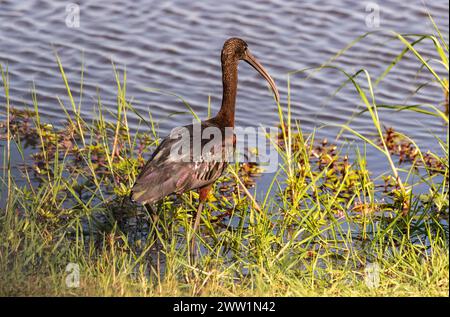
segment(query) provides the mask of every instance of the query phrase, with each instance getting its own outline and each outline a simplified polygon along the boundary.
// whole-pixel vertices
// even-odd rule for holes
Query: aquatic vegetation
[[[94,109],[94,119],[88,122],[81,116],[80,107],[75,101],[61,61],[57,61],[69,100],[69,106],[59,103],[67,118],[63,126],[55,126],[42,121],[35,93],[28,110],[18,110],[9,102],[9,84],[7,70],[1,69],[6,104],[1,113],[0,136],[3,148],[2,202],[0,212],[0,295],[220,295],[227,296],[250,295],[282,295],[286,296],[347,295],[447,296],[449,287],[448,224],[448,140],[435,139],[442,151],[438,153],[423,151],[409,137],[383,125],[377,113],[385,108],[415,112],[434,117],[436,124],[448,125],[445,104],[448,100],[448,78],[443,78],[413,46],[424,39],[432,40],[448,76],[448,46],[439,35],[405,36],[394,34],[406,46],[377,82],[408,52],[416,56],[421,66],[433,74],[435,82],[444,92],[442,100],[429,102],[439,106],[377,105],[370,75],[363,69],[351,75],[340,69],[346,84],[352,84],[366,109],[359,115],[368,114],[372,117],[376,136],[365,136],[346,124],[341,129],[362,139],[363,146],[337,146],[333,141],[316,139],[314,132],[305,136],[300,121],[291,120],[290,99],[286,105],[278,104],[279,120],[279,136],[271,141],[281,160],[267,191],[262,197],[255,195],[262,166],[247,162],[233,164],[218,182],[209,198],[198,237],[201,251],[195,259],[190,258],[189,244],[192,220],[198,196],[196,192],[170,197],[151,208],[136,205],[129,200],[130,189],[139,170],[159,141],[152,117],[144,118],[135,110],[126,95],[126,74],[121,74],[114,68],[117,85],[117,106],[112,115],[114,120],[105,120],[106,111],[99,100]],[[368,165],[365,151],[368,146],[376,148],[390,169],[381,175],[373,175]],[[78,265],[80,284],[74,288],[67,285],[68,264]],[[141,129],[133,132],[126,123],[130,114],[141,117]],[[367,284],[368,269],[376,265],[380,285]],[[23,163],[11,162],[12,149],[19,153]]]

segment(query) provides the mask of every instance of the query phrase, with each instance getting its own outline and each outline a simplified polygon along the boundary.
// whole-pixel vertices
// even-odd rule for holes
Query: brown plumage
[[[169,136],[164,138],[149,160],[143,168],[132,189],[132,199],[143,204],[156,202],[172,193],[182,193],[194,189],[199,189],[200,197],[200,202],[194,227],[194,232],[198,225],[203,204],[213,183],[220,177],[226,168],[228,159],[234,150],[235,138],[233,134],[229,135],[225,132],[227,127],[234,128],[236,95],[238,80],[238,64],[240,60],[244,60],[256,69],[269,83],[278,102],[279,95],[274,82],[262,65],[250,54],[247,43],[240,38],[230,38],[224,44],[221,55],[222,69],[223,95],[221,109],[215,117],[200,123],[200,130],[202,134],[208,128],[216,128],[222,132],[222,137],[214,141],[210,151],[202,152],[206,146],[211,144],[209,140],[199,139],[202,156],[197,156],[193,154],[194,143],[193,132],[195,128],[193,124],[178,128],[174,131],[189,133],[189,139],[183,138],[180,133],[177,137]],[[181,148],[189,143],[189,151],[185,151],[173,158],[173,148]],[[205,154],[215,155],[215,159],[211,160]]]

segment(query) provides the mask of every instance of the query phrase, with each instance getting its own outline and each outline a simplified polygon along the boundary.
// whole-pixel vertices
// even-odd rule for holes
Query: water
[[[146,117],[149,110],[159,125],[160,135],[166,134],[175,126],[190,123],[190,114],[170,116],[169,114],[186,110],[182,103],[174,97],[143,91],[145,87],[162,89],[181,95],[202,118],[206,118],[208,98],[211,98],[213,114],[219,109],[222,92],[220,60],[220,50],[227,37],[236,36],[246,39],[252,52],[268,70],[277,83],[284,104],[287,98],[287,72],[320,65],[332,57],[354,39],[366,32],[383,29],[406,33],[425,33],[434,31],[426,13],[427,8],[443,31],[448,34],[449,2],[444,0],[378,1],[380,12],[380,24],[378,28],[366,24],[366,3],[355,0],[334,1],[330,0],[310,1],[195,1],[84,1],[80,6],[80,26],[72,29],[66,25],[66,1],[40,1],[36,0],[0,1],[0,64],[9,66],[11,104],[18,108],[31,105],[31,86],[35,84],[43,121],[61,124],[65,116],[58,105],[57,96],[69,105],[53,51],[59,53],[77,103],[79,99],[80,71],[84,60],[84,85],[82,114],[86,118],[90,118],[99,93],[105,108],[116,109],[116,87],[111,60],[119,69],[127,71],[127,95],[137,110]],[[307,80],[305,74],[293,75],[291,86],[292,118],[300,120],[305,133],[319,127],[319,137],[334,138],[338,129],[329,125],[343,124],[362,106],[355,90],[348,86],[332,99],[327,99],[344,80],[343,75],[334,70],[324,70]],[[426,71],[419,72],[420,64],[410,55],[397,65],[376,89],[377,102],[391,104],[432,104],[438,106],[443,100],[443,92],[435,85],[426,86],[417,94],[413,93],[419,85],[432,79]],[[264,80],[246,63],[240,65],[236,124],[242,126],[273,126],[277,124],[276,106]],[[389,41],[385,35],[377,34],[364,40],[333,63],[351,73],[365,67],[374,78],[380,75],[403,47],[398,41]],[[447,127],[438,119],[411,112],[394,112],[382,110],[380,114],[384,125],[395,127],[398,131],[406,133],[424,149],[438,150],[433,134],[444,138]],[[351,126],[366,135],[373,133],[370,117],[367,113],[354,119]],[[371,150],[369,154],[370,168],[384,170],[386,166],[381,154]],[[437,58],[431,42],[417,46],[427,56]],[[129,123],[134,132],[138,129],[138,116],[130,116]],[[4,104],[5,97],[2,89],[0,93],[0,104]],[[346,133],[345,138],[357,141],[354,136]]]

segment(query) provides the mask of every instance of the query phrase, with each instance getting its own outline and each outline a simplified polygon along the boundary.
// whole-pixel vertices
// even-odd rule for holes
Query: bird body
[[[179,194],[194,189],[202,188],[212,184],[220,177],[226,168],[234,150],[234,133],[231,137],[226,135],[224,129],[218,126],[214,120],[208,120],[200,123],[180,127],[172,131],[171,135],[165,138],[157,148],[140,173],[133,188],[133,200],[146,204],[156,202],[173,193]],[[199,134],[203,135],[207,132],[209,128],[218,128],[223,137],[214,139],[201,139],[200,144],[201,155],[195,155],[195,144],[194,140],[191,136],[195,135],[194,128],[198,124]],[[183,131],[189,135],[187,139],[183,137]]]

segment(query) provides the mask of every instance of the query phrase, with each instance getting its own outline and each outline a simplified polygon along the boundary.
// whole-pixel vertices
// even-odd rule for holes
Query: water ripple
[[[84,103],[83,112],[86,117],[91,117],[98,90],[104,106],[114,110],[116,101],[112,61],[118,68],[127,70],[127,91],[137,110],[145,115],[149,110],[160,125],[161,133],[167,133],[173,126],[186,123],[188,116],[178,115],[167,119],[168,114],[186,110],[180,101],[172,97],[147,91],[141,88],[148,87],[168,90],[184,97],[202,117],[206,117],[208,97],[211,97],[213,112],[218,110],[222,93],[220,59],[220,51],[223,41],[230,36],[240,36],[247,40],[254,54],[268,69],[279,86],[284,102],[287,94],[286,80],[288,72],[321,65],[358,36],[372,30],[365,25],[365,3],[353,0],[340,1],[322,0],[304,2],[280,0],[270,1],[163,1],[83,1],[80,10],[80,28],[70,28],[65,25],[66,12],[65,2],[59,3],[48,0],[0,1],[0,63],[8,65],[11,79],[11,92],[13,104],[19,107],[29,106],[31,86],[35,83],[44,117],[63,123],[64,113],[60,111],[57,96],[66,102],[65,89],[55,61],[54,50],[60,55],[75,96],[78,99],[81,64],[85,64]],[[301,120],[303,129],[310,132],[319,125],[344,124],[362,105],[354,88],[347,86],[332,99],[328,99],[346,78],[336,70],[325,69],[306,80],[306,74],[293,75],[291,88],[293,119]],[[389,104],[402,103],[427,103],[437,105],[443,100],[442,91],[435,85],[425,87],[417,94],[415,88],[433,78],[422,71],[414,56],[406,56],[376,89],[378,101]],[[237,122],[243,125],[272,125],[277,123],[276,107],[265,82],[247,65],[240,65]],[[404,46],[380,33],[366,38],[332,63],[350,73],[366,68],[375,80]],[[380,28],[399,32],[416,33],[432,32],[432,28],[421,0],[406,1],[382,1]],[[381,116],[386,126],[393,126],[406,132],[424,146],[433,143],[429,131],[444,137],[446,128],[419,114],[408,112],[391,112],[382,110]],[[426,1],[428,9],[443,30],[448,29],[448,0]],[[372,132],[369,115],[361,115],[352,122],[353,127],[368,133]],[[437,57],[431,42],[420,45],[420,49],[431,57]],[[324,127],[318,133],[332,138],[335,130]],[[138,117],[130,115],[129,122],[134,130],[138,127]],[[1,91],[0,102],[5,101]]]

